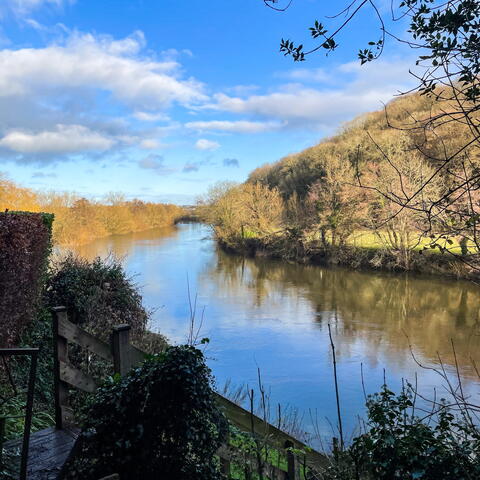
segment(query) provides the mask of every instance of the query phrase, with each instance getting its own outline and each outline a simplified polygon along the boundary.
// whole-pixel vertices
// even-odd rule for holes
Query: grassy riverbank
[[[421,245],[407,252],[388,250],[369,235],[366,242],[362,237],[356,239],[356,243],[326,248],[317,241],[307,241],[293,238],[287,234],[276,234],[278,235],[261,238],[255,236],[225,240],[221,238],[217,239],[220,246],[227,251],[252,256],[263,256],[306,264],[333,266],[337,265],[354,269],[369,270],[394,271],[402,272],[407,271],[460,278],[476,278],[476,270],[470,266],[468,262],[475,262],[477,258],[473,255],[460,258],[454,254],[442,253],[435,249],[425,249]]]

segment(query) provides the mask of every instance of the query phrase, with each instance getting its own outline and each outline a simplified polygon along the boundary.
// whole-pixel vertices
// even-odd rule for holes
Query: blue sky
[[[407,70],[413,64],[411,54],[392,43],[380,61],[361,67],[355,59],[357,49],[379,36],[373,12],[366,10],[339,39],[340,48],[328,57],[321,53],[300,64],[278,53],[279,42],[282,36],[308,42],[308,27],[317,19],[334,26],[343,19],[325,20],[344,6],[341,1],[297,0],[286,13],[278,13],[266,7],[261,0],[245,0],[241,2],[157,0],[1,0],[0,15],[0,171],[15,182],[39,190],[70,191],[96,199],[112,191],[147,200],[189,203],[217,180],[243,181],[252,169],[302,149],[335,132],[344,123],[360,113],[376,109],[412,83]]]

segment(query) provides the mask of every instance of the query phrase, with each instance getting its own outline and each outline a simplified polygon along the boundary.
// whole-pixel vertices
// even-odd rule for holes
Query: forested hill
[[[477,253],[472,243],[471,210],[480,204],[479,186],[463,181],[474,177],[480,165],[480,153],[475,143],[467,147],[471,134],[469,128],[445,115],[450,105],[425,95],[412,94],[396,98],[382,110],[360,116],[343,127],[339,133],[302,152],[288,156],[272,164],[266,164],[254,170],[244,185],[222,185],[212,189],[206,203],[206,219],[214,225],[220,242],[234,249],[264,249],[271,254],[291,258],[334,257],[334,262],[411,270],[426,262],[419,257],[428,247],[432,252],[471,255]],[[439,200],[453,192],[458,197],[454,208],[442,208]],[[458,150],[462,151],[444,168],[445,161]],[[444,232],[448,224],[448,237]]]
[[[432,166],[427,157],[444,157],[444,147],[449,153],[463,145],[469,134],[467,127],[462,133],[457,122],[445,124],[441,130],[441,137],[428,135],[428,130],[425,130],[425,119],[429,119],[445,107],[429,97],[414,94],[394,99],[382,110],[361,115],[342,127],[339,133],[301,152],[286,157],[273,164],[266,164],[253,171],[249,177],[248,182],[260,182],[272,188],[278,188],[284,198],[289,198],[294,192],[304,198],[316,181],[320,181],[333,172],[335,177],[345,176],[344,180],[351,180],[351,176],[356,173],[355,168],[358,167],[359,173],[365,175],[369,167],[383,165],[388,158],[404,173],[405,164],[414,165],[425,170]],[[383,174],[389,173],[387,169]]]

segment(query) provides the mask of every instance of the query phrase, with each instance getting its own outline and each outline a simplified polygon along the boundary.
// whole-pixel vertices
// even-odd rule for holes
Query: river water
[[[390,388],[399,391],[404,379],[414,382],[417,376],[418,387],[424,394],[432,396],[435,388],[437,399],[446,393],[438,373],[424,367],[439,367],[442,362],[446,371],[454,377],[456,371],[451,341],[456,349],[458,368],[466,394],[479,401],[480,383],[474,367],[475,361],[480,367],[480,288],[470,283],[436,278],[363,272],[299,265],[263,258],[251,259],[225,253],[217,248],[209,228],[200,224],[182,224],[175,227],[100,239],[77,250],[80,254],[89,258],[106,255],[110,252],[122,257],[127,271],[135,276],[142,289],[145,304],[155,310],[151,329],[162,333],[175,343],[185,342],[190,328],[188,291],[193,304],[196,296],[197,325],[203,314],[203,325],[199,338],[207,337],[211,340],[205,351],[220,390],[230,378],[232,384],[257,388],[258,368],[273,410],[279,402],[283,409],[296,409],[307,431],[312,431],[316,424],[323,438],[331,437],[336,427],[336,410],[331,351],[328,330],[330,323],[337,354],[338,372],[342,416],[347,436],[355,432],[359,416],[364,414],[364,389],[368,394],[379,390],[385,377]]]

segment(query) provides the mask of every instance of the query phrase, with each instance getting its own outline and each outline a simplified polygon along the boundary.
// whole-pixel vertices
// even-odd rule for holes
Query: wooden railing
[[[130,343],[130,325],[119,325],[113,329],[110,344],[99,339],[69,321],[66,307],[55,307],[53,311],[55,403],[55,415],[56,427],[60,429],[73,424],[75,420],[69,401],[68,391],[72,387],[92,394],[99,385],[97,379],[72,366],[68,358],[68,343],[77,345],[86,349],[105,360],[112,362],[114,372],[123,376],[134,366],[142,362],[147,354]],[[283,470],[279,464],[275,465],[252,454],[248,461],[249,467],[245,473],[246,478],[251,478],[252,472],[264,471],[264,478],[283,480],[297,480],[304,478],[306,470],[314,470],[325,464],[326,457],[270,423],[219,394],[216,393],[217,400],[229,421],[242,432],[249,433],[265,447],[275,449],[285,460]],[[228,477],[230,473],[231,463],[235,461],[235,447],[229,444],[219,449],[218,454],[220,458],[223,472]]]

